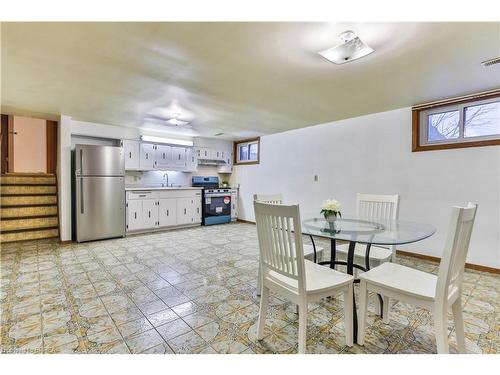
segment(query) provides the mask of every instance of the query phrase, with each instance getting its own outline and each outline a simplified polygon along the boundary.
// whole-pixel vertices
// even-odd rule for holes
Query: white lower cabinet
[[[192,202],[193,213],[192,215],[193,219],[193,223],[201,223],[202,219],[201,215],[202,213],[202,204],[201,199],[197,199],[195,198]]]
[[[173,226],[177,224],[177,200],[170,198],[168,199],[159,199],[158,212],[159,210],[159,219],[158,217],[159,227]]]
[[[144,199],[142,208],[143,210],[143,217],[144,227],[147,228],[154,228],[158,226],[158,201],[156,200],[145,200]]]
[[[232,189],[231,192],[231,220],[235,221],[238,217],[238,189]]]
[[[127,232],[142,231],[152,230],[158,228],[167,228],[182,225],[197,224],[201,223],[201,190],[195,189],[170,189],[166,190],[142,191],[127,191],[127,198],[126,216],[127,228]]]
[[[127,216],[127,231],[133,231],[140,230],[144,228],[143,224],[142,215],[142,200],[131,200],[127,202],[127,210],[126,208]]]
[[[192,223],[192,221],[191,198],[181,198],[177,199],[177,224],[179,225],[188,224]]]

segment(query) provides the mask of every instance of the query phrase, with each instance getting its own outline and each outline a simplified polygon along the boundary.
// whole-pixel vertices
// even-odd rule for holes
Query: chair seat
[[[304,244],[303,247],[304,256],[306,257],[314,254],[314,248],[312,245],[308,244]],[[316,246],[316,252],[318,255],[324,250],[322,247]]]
[[[308,260],[305,260],[306,289],[307,293],[319,293],[351,283],[354,278],[350,275],[322,266]],[[298,281],[274,271],[269,271],[267,278],[274,282],[275,282],[288,289],[297,290],[298,288]]]
[[[370,251],[370,257],[369,255],[370,260],[382,261],[386,260],[390,260],[392,256],[392,250],[383,247],[375,246],[371,246]],[[365,259],[366,249],[367,244],[356,243],[355,247],[355,251],[354,253],[355,257]],[[344,254],[348,254],[349,244],[341,244],[336,247],[337,253]]]
[[[399,292],[429,301],[434,301],[435,297],[437,281],[437,276],[405,266],[393,263],[383,263],[383,264],[359,275],[360,279],[364,280],[369,284],[385,288],[395,292]]]

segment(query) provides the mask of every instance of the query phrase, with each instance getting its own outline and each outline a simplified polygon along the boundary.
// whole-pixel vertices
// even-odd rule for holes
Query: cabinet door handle
[[[129,152],[129,157],[131,160],[132,157],[131,152]]]
[[[148,215],[150,219],[151,216],[151,211],[148,211]]]
[[[134,212],[134,219],[137,219],[137,212]]]
[[[185,207],[184,210],[184,214],[188,213],[187,212]]]
[[[148,153],[146,153],[146,160],[148,160]]]
[[[166,214],[167,212],[167,216],[169,216],[169,211],[168,208]]]

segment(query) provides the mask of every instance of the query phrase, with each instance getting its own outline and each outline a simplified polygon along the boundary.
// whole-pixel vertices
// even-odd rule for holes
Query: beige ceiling
[[[1,33],[1,65],[2,113],[44,116],[69,115],[78,120],[113,124],[181,134],[211,136],[219,132],[233,138],[272,133],[365,114],[393,109],[428,101],[500,87],[500,65],[484,68],[479,62],[500,55],[500,23],[212,23],[3,23]],[[316,52],[338,44],[338,33],[349,29],[353,30],[376,52],[360,60],[343,65],[335,65],[324,60]],[[180,112],[180,118],[189,118],[191,124],[187,128],[167,126],[163,119]]]

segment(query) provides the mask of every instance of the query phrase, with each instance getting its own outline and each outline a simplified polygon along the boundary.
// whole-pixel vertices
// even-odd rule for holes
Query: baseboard
[[[59,242],[61,245],[65,245],[73,243],[73,241],[71,240],[64,240],[66,241],[59,240]]]
[[[397,250],[397,254],[412,257],[434,262],[439,263],[441,260],[441,258],[433,256],[427,255],[411,252],[401,250]],[[496,274],[500,274],[500,269],[486,266],[469,263],[466,263],[465,266],[466,269],[470,269],[478,271],[491,273]],[[236,221],[249,224],[255,224],[255,222],[241,219],[238,218]]]
[[[250,224],[255,224],[255,222],[251,221],[244,220],[239,218],[238,217],[236,221],[239,222]]]
[[[430,261],[438,263],[441,261],[441,258],[433,256],[427,255],[411,252],[401,250],[397,250],[397,254],[416,258]],[[496,274],[500,274],[500,269],[486,266],[469,263],[466,263],[465,266],[466,269],[470,269],[478,271],[491,273]]]

